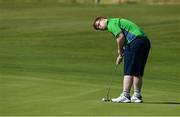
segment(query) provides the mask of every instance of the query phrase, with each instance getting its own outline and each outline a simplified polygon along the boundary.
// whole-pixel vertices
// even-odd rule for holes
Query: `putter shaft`
[[[106,100],[110,101],[109,95],[111,86],[113,79],[112,77],[111,80],[110,80],[108,89],[107,94]],[[117,69],[117,65],[118,67],[117,63],[114,70],[116,74]]]

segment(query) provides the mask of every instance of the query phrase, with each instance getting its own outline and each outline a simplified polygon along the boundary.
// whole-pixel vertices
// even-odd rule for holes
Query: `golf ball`
[[[102,98],[102,101],[105,101],[105,98]]]

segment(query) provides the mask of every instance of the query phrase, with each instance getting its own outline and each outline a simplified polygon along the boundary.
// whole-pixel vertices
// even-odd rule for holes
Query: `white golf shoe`
[[[118,103],[130,103],[131,102],[130,97],[131,96],[126,97],[125,95],[121,94],[118,98],[114,98],[110,100],[113,102]]]
[[[136,96],[134,94],[131,98],[131,102],[136,103],[142,103],[143,102],[142,97],[143,96]]]

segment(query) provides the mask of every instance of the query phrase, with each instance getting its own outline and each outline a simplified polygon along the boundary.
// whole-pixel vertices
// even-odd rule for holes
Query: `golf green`
[[[180,9],[179,5],[114,5],[74,5],[51,3],[48,4],[44,3],[34,4],[36,3],[28,3],[21,4],[14,2],[12,3],[0,3],[0,116],[18,116],[23,115],[34,116],[32,115],[41,116],[69,115],[84,116],[132,116],[149,116],[180,115],[180,61],[180,15],[179,13]],[[142,94],[144,99],[144,104],[131,104],[111,103],[101,102],[101,98],[105,97],[110,79],[113,78],[111,90],[111,97],[118,97],[122,89],[123,65],[118,66],[117,73],[114,72],[116,51],[116,45],[114,37],[109,32],[101,32],[93,30],[92,23],[96,16],[119,17],[127,18],[135,22],[142,27],[147,34],[151,41],[152,46],[145,72]]]

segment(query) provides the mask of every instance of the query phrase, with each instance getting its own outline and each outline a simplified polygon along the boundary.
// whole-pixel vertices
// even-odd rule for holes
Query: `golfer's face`
[[[106,24],[105,19],[100,19],[102,20],[98,20],[96,23],[97,28],[100,30],[105,30],[106,28]]]

